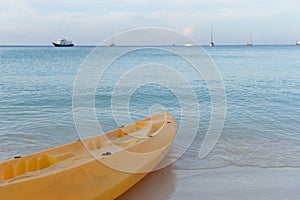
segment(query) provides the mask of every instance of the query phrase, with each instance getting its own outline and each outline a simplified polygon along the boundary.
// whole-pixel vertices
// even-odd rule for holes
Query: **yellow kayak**
[[[117,129],[102,135],[75,142],[22,157],[17,157],[11,160],[0,163],[0,200],[22,200],[26,199],[31,200],[59,200],[61,199],[66,200],[113,199],[119,196],[135,184],[158,165],[168,152],[175,137],[177,129],[177,125],[172,115],[168,113],[161,113],[118,129]]]

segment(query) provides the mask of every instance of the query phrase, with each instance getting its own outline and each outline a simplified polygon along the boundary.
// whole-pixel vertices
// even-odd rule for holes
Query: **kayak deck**
[[[166,154],[175,136],[177,128],[176,122],[170,114],[166,113],[162,113],[118,129],[112,131],[105,134],[82,140],[33,154],[17,158],[0,163],[0,196],[11,198],[17,197],[12,193],[16,185],[23,186],[26,190],[30,189],[33,182],[46,186],[55,180],[56,176],[64,175],[67,181],[69,176],[75,175],[75,170],[83,170],[92,171],[95,175],[100,173],[102,178],[104,176],[103,171],[107,174],[107,181],[111,182],[109,187],[101,192],[96,194],[91,194],[84,196],[85,193],[91,191],[82,191],[83,196],[78,195],[66,195],[61,199],[67,199],[73,197],[69,199],[83,198],[87,199],[91,198],[110,197],[115,198],[125,191],[143,177],[161,161]],[[79,176],[77,177],[90,184],[98,184],[102,188],[103,181],[88,182],[88,178]],[[133,154],[140,153],[142,154],[149,153],[150,156],[140,158],[135,156],[131,157],[133,152]],[[20,197],[23,195],[36,195],[27,191],[23,194],[19,188],[15,193],[19,193]],[[52,196],[48,199],[61,197],[43,191],[45,195]],[[119,189],[112,188],[121,183],[124,185]],[[63,182],[56,187],[64,187],[68,184]],[[80,191],[80,184],[75,186]],[[120,170],[116,169],[120,165],[122,166]],[[133,175],[135,172],[140,174]],[[116,177],[121,180],[115,180]],[[127,179],[128,185],[125,184]],[[42,186],[39,190],[43,190]]]

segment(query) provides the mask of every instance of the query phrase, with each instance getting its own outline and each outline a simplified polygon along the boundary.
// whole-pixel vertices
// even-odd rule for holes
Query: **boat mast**
[[[215,46],[213,40],[213,26],[211,26],[211,41],[209,45],[211,47]]]
[[[213,43],[213,27],[211,25],[211,43]]]

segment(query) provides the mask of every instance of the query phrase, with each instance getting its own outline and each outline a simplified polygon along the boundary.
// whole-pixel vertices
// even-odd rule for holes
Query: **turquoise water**
[[[187,67],[176,58],[159,51],[152,51],[146,50],[134,53],[115,63],[111,68],[102,78],[103,84],[97,88],[95,99],[96,115],[105,132],[117,127],[111,112],[111,97],[115,84],[122,70],[131,65],[146,62],[162,62],[171,65],[178,71],[191,77],[190,82],[196,93],[201,114],[197,136],[189,150],[173,165],[179,169],[197,169],[216,168],[233,165],[238,166],[267,167],[300,167],[300,58],[300,48],[296,46],[217,46],[213,48],[204,47],[208,54],[219,69],[223,79],[226,93],[227,107],[227,114],[225,124],[220,139],[211,153],[204,159],[198,159],[198,153],[209,124],[211,107],[209,92],[203,80],[192,77],[194,72]],[[72,95],[75,78],[81,64],[93,49],[92,47],[57,48],[50,47],[0,47],[0,58],[1,62],[0,81],[0,160],[5,160],[17,155],[23,155],[70,142],[79,138],[74,124],[72,110]],[[180,122],[180,103],[174,94],[169,88],[155,84],[149,84],[137,88],[132,95],[129,104],[130,115],[134,121],[148,116],[150,107],[159,104],[174,115]],[[173,47],[178,49],[186,56],[195,56],[193,48]],[[98,59],[104,59],[120,47],[110,48],[102,47],[107,49]]]

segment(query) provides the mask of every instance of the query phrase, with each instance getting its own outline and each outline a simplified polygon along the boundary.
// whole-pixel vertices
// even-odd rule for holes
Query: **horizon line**
[[[49,44],[0,44],[0,47],[54,47],[53,45]],[[253,44],[253,46],[278,46],[287,45],[296,46],[296,44],[294,43],[260,43],[256,44]],[[139,45],[117,45],[117,43],[115,47],[126,47],[145,46],[173,46],[173,44],[167,45],[164,44],[160,45],[143,44]],[[108,47],[107,45],[99,44],[77,44],[79,45],[74,44],[74,47],[97,47],[95,46],[102,47]],[[219,44],[214,45],[216,46],[246,46],[246,44],[226,44],[223,43]],[[205,44],[203,45],[199,44],[198,46],[197,44],[193,47],[202,46],[209,46],[209,44]],[[183,47],[186,45],[176,45],[175,43],[175,47]]]

